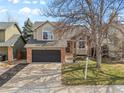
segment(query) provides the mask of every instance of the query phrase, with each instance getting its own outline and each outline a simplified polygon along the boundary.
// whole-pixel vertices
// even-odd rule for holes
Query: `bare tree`
[[[11,13],[7,12],[6,13],[6,21],[9,22],[17,22],[17,18],[9,14]]]
[[[95,48],[96,48],[96,62],[97,60],[96,67],[98,67],[98,69],[101,65],[102,56],[101,53],[101,47],[104,37],[104,36],[108,30],[110,26],[115,20],[118,14],[119,16],[120,11],[122,11],[124,7],[124,0],[51,0],[51,1],[48,7],[47,11],[46,16],[51,16],[56,18],[60,18],[60,20],[64,22],[66,24],[70,25],[74,25],[78,24],[84,26],[87,30],[88,34],[89,34],[91,39],[93,43]]]

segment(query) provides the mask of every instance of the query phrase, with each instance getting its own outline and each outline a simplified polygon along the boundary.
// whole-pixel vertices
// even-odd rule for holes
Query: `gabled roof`
[[[58,48],[63,47],[67,47],[66,40],[60,40],[46,41],[41,41],[43,40],[40,41],[36,40],[32,38],[31,38],[25,46],[25,48],[32,47],[36,47],[45,48],[49,48],[47,47],[51,48],[54,47]]]
[[[71,27],[67,30],[66,29],[63,35],[64,39],[71,40],[75,40],[82,36],[88,36],[87,32],[89,32],[82,26],[78,25],[74,25]]]
[[[35,30],[39,28],[40,27],[41,27],[47,23],[48,23],[55,27],[58,27],[58,25],[62,25],[62,23],[60,22],[54,22],[44,21],[46,22],[40,21],[36,21],[33,26],[33,30]]]
[[[1,30],[5,30],[6,29],[12,25],[16,24],[14,23],[16,22],[0,22],[0,28]]]
[[[16,22],[0,22],[0,30],[4,30],[4,31],[9,27],[13,25],[17,25],[16,26],[18,29],[20,33],[21,34],[22,34],[21,30]]]

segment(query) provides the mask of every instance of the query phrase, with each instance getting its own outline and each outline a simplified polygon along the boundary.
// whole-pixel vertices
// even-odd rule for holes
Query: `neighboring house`
[[[7,60],[10,62],[14,60],[15,59],[20,59],[21,57],[21,52],[25,44],[25,42],[21,35],[21,31],[18,25],[16,24],[18,23],[12,22],[0,22],[0,54],[1,56],[4,55],[4,59],[2,57],[2,60]]]
[[[107,39],[104,39],[103,44],[103,45],[107,45],[108,47],[109,53],[108,51],[108,56],[112,58],[116,58],[119,59],[124,57],[124,25],[119,23],[115,23],[117,24],[112,24],[112,25],[109,29],[105,38]]]
[[[33,37],[28,42],[25,46],[25,47],[27,50],[27,61],[28,63],[35,62],[61,62],[63,63],[67,61],[69,57],[70,58],[73,58],[73,55],[87,55],[87,38],[86,31],[83,31],[83,27],[77,26],[73,26],[74,29],[70,31],[66,31],[65,29],[64,34],[62,30],[62,29],[58,27],[58,24],[60,23],[45,21],[47,22],[35,22],[33,29],[34,29],[33,33]]]

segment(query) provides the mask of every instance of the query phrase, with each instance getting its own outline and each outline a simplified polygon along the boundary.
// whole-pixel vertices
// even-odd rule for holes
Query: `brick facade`
[[[65,48],[61,48],[61,63],[65,63]]]
[[[13,48],[12,47],[8,47],[8,62],[12,62],[13,60]]]
[[[32,49],[31,48],[27,48],[27,63],[31,63],[32,61]]]

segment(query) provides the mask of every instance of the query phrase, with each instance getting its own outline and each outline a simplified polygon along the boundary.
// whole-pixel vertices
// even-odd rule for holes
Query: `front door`
[[[87,55],[86,45],[86,41],[84,40],[78,40],[76,43],[76,55]]]

